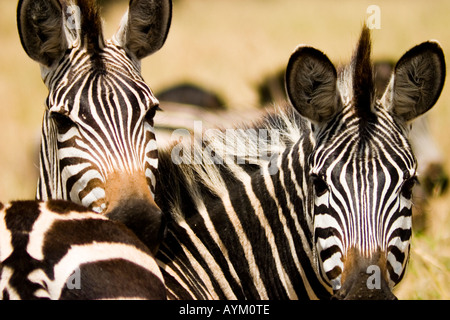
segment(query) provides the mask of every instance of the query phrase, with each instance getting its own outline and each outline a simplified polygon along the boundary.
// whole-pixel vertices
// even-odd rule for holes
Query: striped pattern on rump
[[[59,200],[51,200],[46,202],[32,201],[18,201],[0,207],[0,263],[0,297],[6,299],[165,299],[166,295],[163,278],[153,256],[145,245],[130,231],[120,223],[109,220],[76,204]]]

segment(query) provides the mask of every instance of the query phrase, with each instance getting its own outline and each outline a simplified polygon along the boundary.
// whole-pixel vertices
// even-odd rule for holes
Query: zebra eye
[[[319,197],[328,192],[328,185],[324,180],[323,178],[317,175],[312,175],[313,184],[316,196]]]
[[[153,120],[154,117],[157,111],[162,111],[162,109],[158,106],[160,105],[156,105],[152,107],[146,112],[145,119],[149,121],[149,120]]]
[[[55,123],[59,132],[63,133],[67,132],[70,128],[74,126],[74,122],[68,116],[58,112],[51,112],[50,115],[51,118]]]
[[[412,194],[413,188],[418,182],[418,180],[416,176],[409,178],[404,181],[402,186],[401,189],[401,193],[405,198],[410,199],[412,198]]]

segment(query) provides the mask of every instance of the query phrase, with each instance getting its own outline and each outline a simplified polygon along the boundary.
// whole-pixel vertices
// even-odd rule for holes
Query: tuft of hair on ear
[[[298,46],[290,58],[286,70],[285,82],[286,86],[286,91],[290,101],[296,110],[303,116],[315,123],[323,123],[329,121],[332,117],[338,113],[341,108],[336,82],[337,80],[337,73],[335,67],[324,53],[314,48],[307,46]]]
[[[50,66],[61,57],[67,46],[65,38],[63,34],[62,27],[61,6],[58,1],[30,0],[20,0],[17,7],[17,25],[21,43],[25,51],[29,57],[43,65]]]
[[[435,105],[442,91],[446,75],[446,67],[444,54],[440,44],[436,41],[428,41],[414,47],[404,54],[397,63],[394,70],[393,95],[392,107],[390,111],[397,117],[407,122],[412,120],[426,112]]]
[[[374,117],[374,113],[372,111],[372,106],[374,102],[375,96],[374,76],[371,59],[371,38],[370,31],[366,25],[364,25],[358,43],[354,56],[352,60],[353,66],[353,93],[354,105],[358,115],[364,123],[368,121]]]
[[[128,31],[127,33],[126,46],[129,52],[131,52],[140,60],[149,55],[155,52],[161,48],[165,42],[167,38],[171,23],[172,11],[172,3],[170,0],[158,1],[145,1],[131,0],[129,6]]]

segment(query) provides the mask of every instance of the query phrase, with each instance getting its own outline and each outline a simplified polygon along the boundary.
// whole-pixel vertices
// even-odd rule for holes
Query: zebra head
[[[165,42],[170,27],[172,6],[170,0],[132,0],[115,35],[109,40],[103,40],[102,26],[98,7],[94,0],[19,0],[17,12],[17,20],[21,42],[27,54],[40,64],[42,77],[49,91],[43,122],[40,162],[40,176],[37,193],[37,199],[64,199],[73,201],[112,218],[123,222],[137,233],[151,238],[155,234],[161,237],[163,216],[154,201],[155,175],[157,164],[157,149],[153,127],[153,118],[159,103],[141,76],[140,67],[141,59],[159,50]]]
[[[445,62],[442,50],[437,42],[425,42],[409,50],[397,63],[388,87],[380,100],[375,98],[372,67],[370,59],[371,43],[369,30],[364,27],[350,65],[337,71],[331,62],[322,52],[307,46],[298,47],[290,59],[286,73],[286,86],[290,101],[300,114],[312,122],[315,146],[308,159],[308,166],[313,203],[314,239],[316,258],[320,275],[334,290],[336,298],[395,298],[391,290],[402,278],[410,256],[412,189],[416,181],[416,160],[407,138],[411,121],[429,110],[436,102],[442,89],[445,77]]]

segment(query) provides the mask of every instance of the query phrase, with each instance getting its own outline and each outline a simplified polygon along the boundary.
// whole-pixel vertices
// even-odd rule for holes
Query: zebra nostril
[[[387,272],[389,270],[386,259],[386,253],[381,251],[372,252],[369,256],[363,254],[357,249],[352,248],[347,252],[343,271],[341,279],[342,283],[340,289],[334,292],[333,298],[347,300],[389,300],[398,299],[392,292],[392,288],[389,284],[393,277]]]
[[[366,278],[365,276],[352,277],[352,279],[350,279],[337,291],[332,295],[330,299],[335,300],[397,300],[397,298],[392,292],[386,282],[382,279],[380,286],[372,288],[372,287],[367,285]]]

